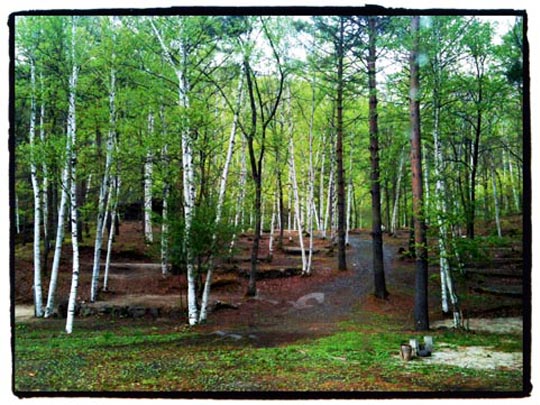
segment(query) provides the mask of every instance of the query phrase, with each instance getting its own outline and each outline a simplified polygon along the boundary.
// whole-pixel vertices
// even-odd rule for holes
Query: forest
[[[15,306],[14,391],[321,391],[425,390],[528,391],[527,365],[508,366],[510,360],[483,376],[464,374],[459,366],[416,385],[394,367],[365,386],[344,377],[357,364],[373,367],[380,361],[400,362],[400,341],[429,334],[454,346],[495,346],[504,354],[524,352],[522,331],[472,331],[473,319],[512,319],[524,317],[527,264],[524,219],[531,206],[524,191],[527,176],[526,73],[527,46],[523,15],[297,15],[136,15],[60,15],[23,12],[12,15],[11,181],[12,292]],[[124,339],[134,352],[124,353],[129,376],[115,374],[113,359],[98,361],[112,380],[101,380],[93,363],[101,344],[121,356]],[[157,378],[166,368],[166,346],[181,357],[190,378]],[[279,376],[307,358],[306,370],[319,370],[314,383],[296,369],[289,386]],[[146,345],[156,347],[152,359],[142,359],[143,372],[128,360]],[[319,380],[324,361],[332,363],[326,373],[336,373],[335,382]],[[83,381],[67,372],[78,369],[93,377]],[[229,379],[201,364],[232,371]],[[55,368],[46,354],[51,350],[60,353]],[[272,351],[289,344],[301,345],[283,353]],[[250,358],[257,365],[241,367],[230,370]],[[31,315],[24,319],[16,314],[25,306]],[[354,357],[364,344],[368,358]],[[367,339],[361,324],[379,338]],[[79,365],[69,359],[79,349]]]

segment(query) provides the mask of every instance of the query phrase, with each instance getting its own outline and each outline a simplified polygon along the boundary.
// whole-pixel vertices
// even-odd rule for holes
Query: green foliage
[[[455,243],[457,252],[465,264],[475,264],[479,265],[484,264],[489,264],[493,256],[492,248],[505,247],[511,247],[515,240],[508,237],[499,238],[498,236],[494,235],[495,236],[477,237],[475,239],[463,238],[456,239]]]
[[[269,107],[277,89],[275,64],[268,50],[271,37],[287,75],[287,87],[291,88],[291,109],[279,112],[269,124],[270,147],[281,150],[274,161],[267,159],[268,173],[287,174],[287,143],[283,141],[290,130],[294,132],[297,157],[306,156],[311,86],[315,92],[316,108],[313,125],[315,173],[321,173],[323,152],[332,150],[334,124],[335,56],[340,21],[344,24],[345,80],[344,119],[345,149],[351,148],[352,170],[346,173],[353,181],[357,213],[367,208],[368,178],[366,75],[361,60],[366,48],[365,17],[319,16],[312,18],[233,16],[215,16],[151,17],[178,68],[181,58],[179,45],[183,44],[189,55],[182,69],[189,85],[189,108],[178,107],[178,77],[166,59],[148,17],[136,16],[108,17],[76,16],[77,57],[81,66],[77,101],[78,155],[78,178],[85,179],[92,175],[95,186],[103,176],[105,137],[111,128],[109,101],[111,68],[116,72],[116,130],[119,145],[113,168],[122,178],[122,200],[127,204],[139,201],[142,193],[141,167],[148,151],[155,155],[154,192],[160,194],[164,182],[177,183],[180,176],[180,135],[189,127],[195,152],[196,179],[201,184],[198,199],[205,199],[217,185],[232,118],[231,107],[240,74],[239,55],[249,58],[258,86],[256,99],[261,98],[263,110]],[[468,184],[475,114],[480,110],[490,127],[482,126],[481,153],[486,157],[479,162],[478,177],[489,168],[487,162],[496,161],[496,171],[503,181],[502,195],[514,194],[521,199],[518,168],[522,146],[520,63],[522,56],[522,22],[519,18],[498,46],[492,45],[493,25],[475,17],[423,16],[422,21],[422,103],[424,110],[422,118],[427,172],[432,172],[433,153],[430,133],[433,129],[434,87],[443,106],[440,119],[440,136],[443,144],[444,166],[442,175],[447,179],[448,197],[459,201],[449,211],[455,217],[447,219],[449,223],[463,223],[472,204],[467,198],[474,185]],[[50,183],[58,186],[64,159],[67,82],[71,67],[69,52],[71,16],[19,16],[16,20],[16,110],[15,133],[18,179],[22,179],[29,171],[25,144],[28,134],[30,86],[28,57],[35,59],[37,78],[37,105],[44,104],[45,142],[36,139],[39,159],[48,166]],[[380,75],[378,79],[379,101],[380,177],[387,223],[395,201],[399,156],[408,149],[408,113],[405,101],[408,96],[408,78],[405,63],[409,45],[409,16],[377,20]],[[410,218],[408,165],[405,165],[398,207],[398,218]],[[248,101],[245,96],[240,115],[244,130],[249,128]],[[276,182],[264,179],[265,200],[271,199],[276,188]],[[232,179],[238,180],[241,159],[235,158],[231,170]],[[326,153],[322,181],[328,183],[330,154]],[[232,180],[227,200],[236,200],[238,182]],[[149,134],[147,118],[151,111],[155,116],[155,133]],[[307,174],[307,159],[298,159],[298,171],[303,177]],[[88,215],[96,211],[96,193],[90,193]],[[325,200],[318,183],[315,187],[317,201]],[[165,144],[168,149],[168,160],[159,159]],[[482,62],[482,76],[475,74],[474,65]],[[478,197],[486,200],[490,197],[478,186]],[[477,100],[480,83],[484,92],[484,101]],[[307,191],[307,184],[300,185],[301,198]],[[514,174],[509,174],[508,163],[513,164]],[[510,151],[503,160],[500,150]],[[247,203],[251,199],[253,190],[248,190]],[[435,183],[430,181],[431,195]]]
[[[197,266],[198,274],[201,274],[211,256],[218,257],[225,254],[228,251],[232,237],[236,231],[233,226],[224,221],[216,224],[216,204],[207,203],[196,206],[192,220],[190,232],[186,235],[183,215],[172,215],[170,225],[170,237],[172,242],[171,255],[171,262],[175,268],[186,269],[186,257],[185,244],[188,243],[192,251]],[[212,238],[215,234],[215,240]]]

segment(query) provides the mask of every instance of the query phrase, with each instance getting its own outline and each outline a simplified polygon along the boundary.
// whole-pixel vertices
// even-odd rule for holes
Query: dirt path
[[[372,292],[373,288],[372,259],[371,240],[362,239],[356,235],[351,235],[347,256],[348,270],[338,274],[326,280],[313,282],[308,278],[304,278],[294,291],[288,291],[287,287],[266,292],[263,287],[256,299],[250,299],[240,304],[238,310],[230,310],[212,314],[209,320],[208,332],[228,338],[248,337],[266,346],[282,343],[304,337],[310,337],[329,334],[336,329],[338,322],[349,319],[354,308],[364,297]],[[392,276],[392,267],[393,247],[384,247],[385,271],[388,278]],[[288,283],[286,278],[283,284]]]
[[[373,286],[371,240],[365,239],[358,235],[351,235],[347,255],[348,271],[338,272],[331,267],[317,266],[315,270],[316,275],[309,277],[296,276],[270,280],[259,280],[258,285],[259,294],[254,298],[246,298],[244,286],[240,284],[233,291],[212,290],[211,303],[218,301],[232,304],[236,309],[217,310],[209,315],[208,323],[200,328],[210,333],[238,336],[256,336],[262,345],[270,345],[303,337],[328,334],[335,330],[339,321],[347,320],[361,299],[372,292]],[[141,284],[141,288],[150,288],[152,283],[173,284],[175,280],[163,278],[159,265],[148,263],[116,262],[111,264],[110,273],[110,280],[117,283],[119,293],[103,294],[98,302],[84,305],[92,308],[99,313],[107,313],[103,307],[131,307],[141,314],[148,314],[140,308],[161,308],[162,315],[171,310],[179,312],[182,306],[181,300],[185,300],[185,294],[171,291],[157,293],[132,290],[121,294],[119,283],[124,287]],[[384,246],[385,270],[388,281],[392,274],[392,262],[394,247]],[[18,305],[16,309],[16,319],[22,321],[31,318],[30,309]]]
[[[309,307],[293,306],[288,312],[294,322],[307,323],[314,321],[323,321],[331,324],[347,318],[360,299],[373,291],[372,254],[372,244],[370,240],[361,239],[357,236],[351,236],[347,257],[348,270],[334,279],[319,286],[313,286],[313,293],[319,293],[324,295],[324,301],[316,303]],[[390,252],[391,248],[385,248],[385,272],[389,277],[391,273],[391,264],[392,256]],[[299,301],[305,295],[299,296]]]

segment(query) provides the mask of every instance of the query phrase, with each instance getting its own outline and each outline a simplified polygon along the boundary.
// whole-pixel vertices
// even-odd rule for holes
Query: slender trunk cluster
[[[65,230],[65,219],[69,185],[70,179],[69,177],[70,169],[69,148],[71,147],[71,141],[68,137],[66,140],[66,156],[62,172],[61,183],[61,195],[60,204],[58,209],[57,222],[57,226],[55,242],[55,247],[49,284],[47,304],[44,317],[46,318],[50,317],[54,313],[58,275]]]
[[[103,291],[108,291],[108,280],[110,264],[110,260],[112,251],[112,245],[114,240],[115,226],[118,207],[120,191],[121,187],[121,180],[119,175],[115,175],[112,179],[111,183],[110,200],[112,200],[111,204],[112,206],[110,214],[110,225],[109,234],[107,242],[107,252],[105,261],[104,278],[103,287]]]
[[[211,251],[214,252],[216,248],[217,234],[217,228],[221,222],[223,207],[225,199],[228,175],[234,151],[237,128],[241,104],[242,102],[242,90],[243,80],[240,79],[238,87],[238,99],[231,129],[225,163],[220,178],[220,183],[214,228],[212,236],[212,244]],[[207,317],[207,312],[214,266],[215,255],[211,254],[208,265],[208,268],[203,292],[200,312],[198,322],[200,323],[205,321]]]
[[[186,47],[182,40],[178,40],[176,44],[178,48],[179,62],[173,58],[169,49],[152,20],[150,20],[152,28],[160,44],[166,60],[174,70],[176,75],[178,88],[178,104],[182,111],[186,112],[184,124],[181,133],[182,165],[184,223],[183,238],[183,248],[186,258],[186,266],[188,286],[188,321],[191,326],[196,325],[199,319],[196,292],[195,261],[191,238],[192,227],[195,205],[195,185],[193,155],[193,141],[187,113],[190,107],[189,98],[189,82],[185,71],[187,63],[188,55]]]
[[[116,110],[115,106],[116,88],[116,74],[113,66],[110,73],[109,106],[109,110],[110,118],[109,123],[110,127],[108,133],[106,145],[106,154],[103,178],[100,188],[98,203],[98,213],[96,223],[96,230],[91,288],[90,301],[94,303],[97,299],[101,261],[101,253],[103,241],[103,237],[106,229],[108,213],[110,209],[112,191],[111,182],[111,168],[112,164],[114,147]],[[114,217],[111,217],[111,229],[114,229]]]
[[[294,143],[292,133],[291,131],[289,143],[290,167],[292,186],[294,197],[295,220],[297,227],[299,243],[301,252],[302,264],[302,274],[309,274],[309,270],[307,267],[307,262],[303,238],[303,231],[302,222],[300,216],[300,202],[297,179],[295,163],[294,152]]]
[[[245,189],[247,176],[246,155],[246,140],[243,136],[241,147],[240,164],[241,164],[239,184],[239,188],[236,201],[237,209],[235,213],[233,224],[235,230],[232,236],[229,249],[229,255],[231,255],[234,248],[237,235],[237,229],[240,224],[243,224],[244,219],[243,215],[244,213],[244,209]]]
[[[314,123],[315,115],[315,83],[313,80],[312,88],[311,111],[309,125],[309,155],[308,178],[308,222],[309,244],[307,261],[306,266],[306,273],[307,275],[311,274],[312,266],[313,249],[314,241],[314,218],[317,214],[317,210],[315,204],[314,197],[315,179],[315,175],[313,159]]]
[[[449,312],[448,298],[451,301],[454,323],[454,327],[459,328],[462,324],[461,313],[459,304],[459,300],[456,294],[449,259],[450,253],[447,246],[449,234],[447,223],[446,185],[443,176],[442,147],[439,134],[439,120],[440,108],[439,104],[435,101],[434,110],[434,128],[433,132],[434,148],[434,174],[436,178],[435,191],[435,199],[437,203],[437,222],[439,233],[438,237],[439,253],[440,259],[439,259],[441,279],[441,297],[442,309],[445,313]],[[435,96],[433,100],[439,100]]]

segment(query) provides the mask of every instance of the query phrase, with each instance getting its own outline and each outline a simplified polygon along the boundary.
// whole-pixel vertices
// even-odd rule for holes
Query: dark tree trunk
[[[476,198],[475,187],[477,174],[479,155],[479,148],[482,120],[482,112],[478,110],[476,123],[474,128],[475,132],[474,144],[472,154],[472,164],[470,182],[469,186],[470,188],[470,196],[467,220],[467,237],[470,239],[474,239],[475,235],[476,204]],[[482,92],[480,86],[479,93],[479,103],[482,103]]]
[[[337,199],[338,221],[338,270],[347,270],[346,259],[345,228],[346,227],[345,218],[345,184],[343,164],[343,65],[344,53],[343,49],[344,35],[344,17],[340,17],[340,22],[337,52],[337,123],[336,157],[337,169]]]
[[[253,177],[255,185],[255,206],[254,204],[255,225],[252,248],[251,250],[250,267],[250,272],[248,285],[248,289],[246,294],[249,298],[255,296],[257,292],[256,286],[257,266],[257,261],[260,242],[261,226],[261,201],[262,187],[260,173],[259,175]]]
[[[411,32],[413,36],[413,46],[410,55],[410,110],[411,132],[411,162],[415,239],[416,261],[415,296],[414,313],[415,329],[420,331],[429,329],[427,282],[428,282],[428,272],[425,219],[423,209],[423,196],[422,165],[420,119],[419,92],[420,88],[419,79],[418,48],[419,50],[419,16],[413,16],[411,23]]]
[[[251,171],[255,187],[255,201],[254,205],[255,225],[255,232],[253,240],[250,263],[250,274],[246,296],[255,296],[257,292],[256,286],[257,264],[257,260],[261,235],[261,211],[262,189],[262,172],[265,149],[265,140],[268,124],[273,120],[282,96],[284,85],[285,75],[281,67],[279,56],[276,52],[274,45],[271,38],[266,31],[266,27],[263,22],[262,25],[275,57],[280,76],[279,83],[279,87],[275,98],[270,104],[270,109],[268,109],[267,104],[262,101],[260,89],[257,84],[257,80],[250,67],[249,60],[245,58],[243,64],[249,98],[251,123],[249,131],[239,123],[247,141]],[[257,132],[257,117],[259,113],[260,119],[260,135],[258,156],[255,155],[254,144],[254,139]]]
[[[378,131],[377,95],[376,82],[376,17],[368,17],[369,35],[368,62],[369,109],[369,123],[370,143],[371,165],[371,186],[372,208],[372,236],[373,264],[375,296],[382,299],[386,299],[388,295],[385,282],[383,251],[383,242],[381,224],[381,198],[380,179],[379,156]]]

